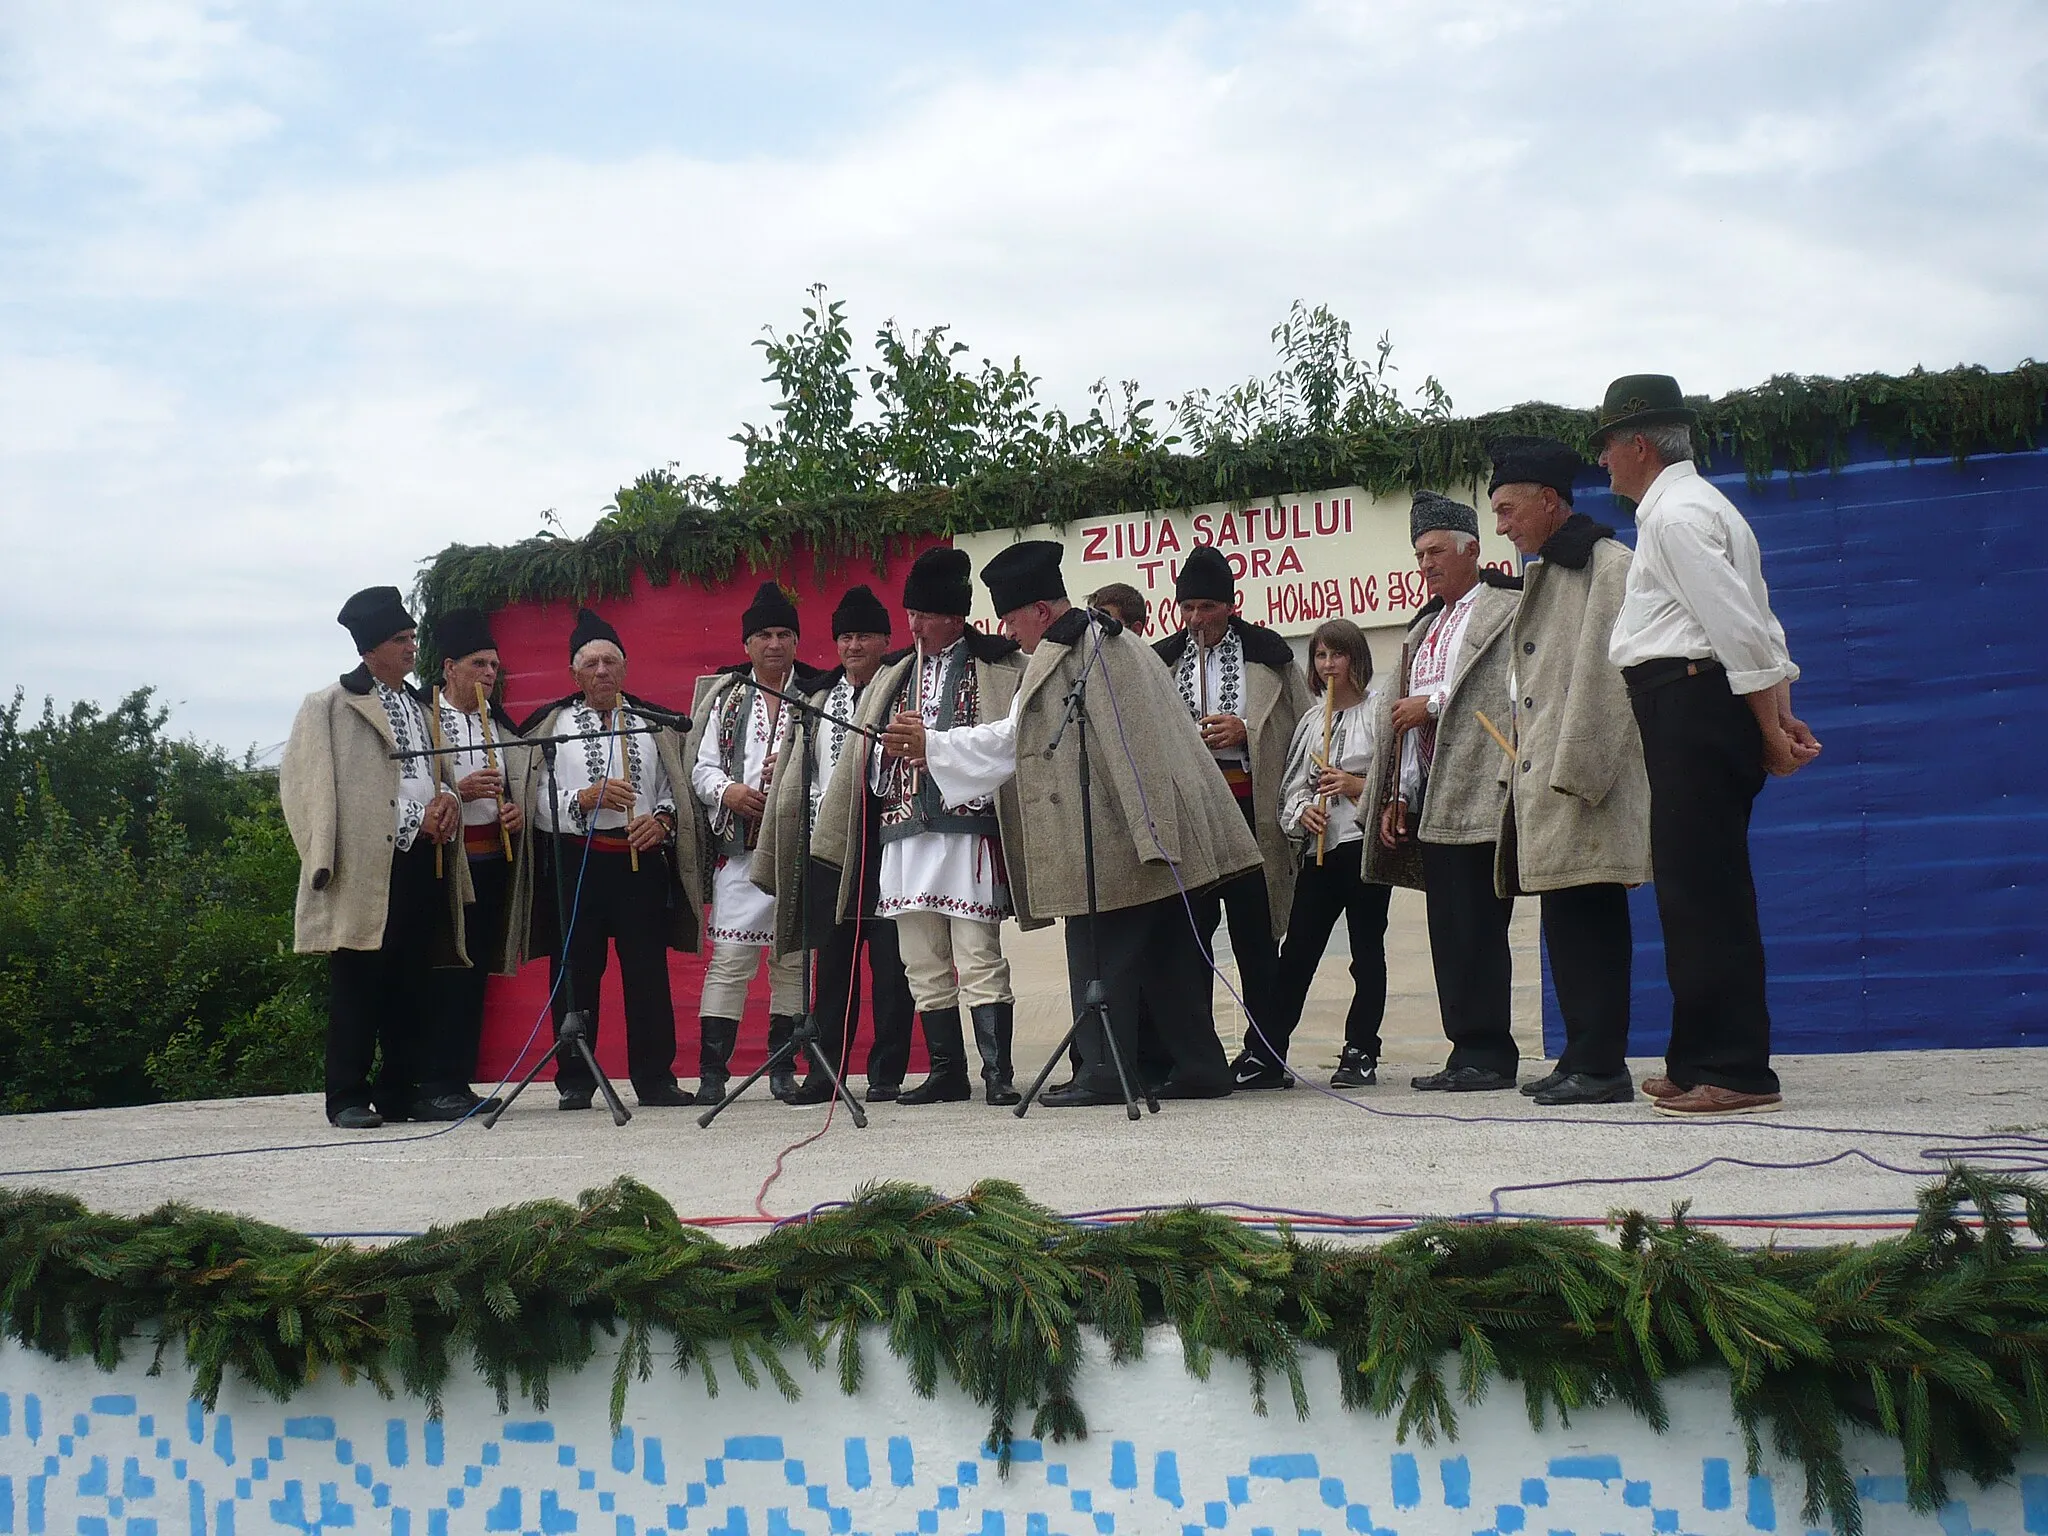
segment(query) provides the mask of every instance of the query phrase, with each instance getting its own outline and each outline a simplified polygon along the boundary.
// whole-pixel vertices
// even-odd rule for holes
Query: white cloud
[[[1631,29],[1641,11],[1588,3],[1313,5],[1271,25],[1194,16],[1148,33],[1051,39],[962,69],[908,56],[861,116],[804,153],[705,153],[665,140],[601,158],[560,148],[280,172],[264,155],[281,80],[319,81],[334,61],[286,54],[235,12],[162,6],[103,13],[87,39],[130,38],[111,85],[54,108],[83,69],[51,7],[11,66],[30,103],[0,110],[0,129],[36,156],[77,138],[157,191],[181,155],[217,168],[174,212],[144,198],[107,217],[47,220],[45,241],[14,258],[36,287],[30,346],[0,349],[0,406],[19,401],[34,432],[0,441],[0,520],[23,559],[0,578],[0,654],[31,687],[109,695],[133,681],[163,680],[192,703],[192,725],[235,742],[280,738],[297,693],[333,670],[333,608],[353,585],[397,579],[446,542],[520,538],[549,506],[580,529],[620,482],[663,460],[733,472],[738,422],[767,417],[758,328],[792,324],[805,285],[826,279],[862,329],[949,321],[978,354],[1021,355],[1071,407],[1094,377],[1137,377],[1158,397],[1268,369],[1267,331],[1294,298],[1329,302],[1367,338],[1391,328],[1405,380],[1436,372],[1467,411],[1533,398],[1591,401],[1611,374],[1661,366],[1698,391],[1752,384],[1771,374],[2011,361],[2040,345],[2040,177],[2043,80],[2045,22],[2025,4],[1978,23],[1975,8],[1712,5],[1660,17],[1656,48]],[[92,528],[94,583],[64,590],[78,564],[52,526]],[[2004,169],[2002,195],[1930,218],[1925,209]],[[1976,67],[2004,96],[1985,112],[1968,110]]]

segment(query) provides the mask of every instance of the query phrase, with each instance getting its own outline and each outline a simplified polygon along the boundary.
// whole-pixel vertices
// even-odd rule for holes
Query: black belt
[[[1642,694],[1686,678],[1725,674],[1725,667],[1715,659],[1656,658],[1620,670],[1630,694]]]

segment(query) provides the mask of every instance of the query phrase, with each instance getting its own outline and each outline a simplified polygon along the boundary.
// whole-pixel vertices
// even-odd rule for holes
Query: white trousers
[[[1013,1001],[1009,965],[1000,948],[1000,924],[925,910],[900,911],[894,918],[902,961],[915,1004],[920,1012]]]
[[[743,1016],[747,992],[769,946],[718,941],[713,944],[700,1001],[701,1016],[738,1020]],[[802,954],[796,954],[782,960],[768,958],[771,1014],[793,1016],[800,1010],[802,985]]]

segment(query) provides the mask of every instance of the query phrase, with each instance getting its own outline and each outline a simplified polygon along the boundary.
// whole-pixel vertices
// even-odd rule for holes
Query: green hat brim
[[[1625,415],[1595,426],[1588,438],[1589,446],[1597,450],[1612,435],[1645,427],[1677,423],[1696,425],[1700,414],[1691,407],[1676,406],[1650,408]]]

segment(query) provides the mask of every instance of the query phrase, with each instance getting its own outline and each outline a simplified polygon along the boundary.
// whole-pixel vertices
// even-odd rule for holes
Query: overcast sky
[[[1405,377],[1436,373],[1463,414],[1536,398],[1591,405],[1613,374],[1656,369],[1712,393],[1782,374],[2011,364],[2042,351],[2048,308],[2048,9],[2037,0],[1606,3],[970,4],[377,3],[4,0],[0,42],[0,689],[110,702],[138,684],[159,686],[179,729],[240,749],[281,742],[299,697],[353,661],[333,612],[358,585],[402,585],[443,545],[523,538],[550,508],[581,533],[621,484],[656,463],[734,475],[737,425],[769,415],[755,336],[795,324],[807,284],[829,282],[863,337],[882,321],[951,322],[976,355],[1023,356],[1051,400],[1085,410],[1090,380],[1135,376],[1160,397],[1270,368],[1268,332],[1294,298],[1331,303],[1365,338],[1390,329]]]

